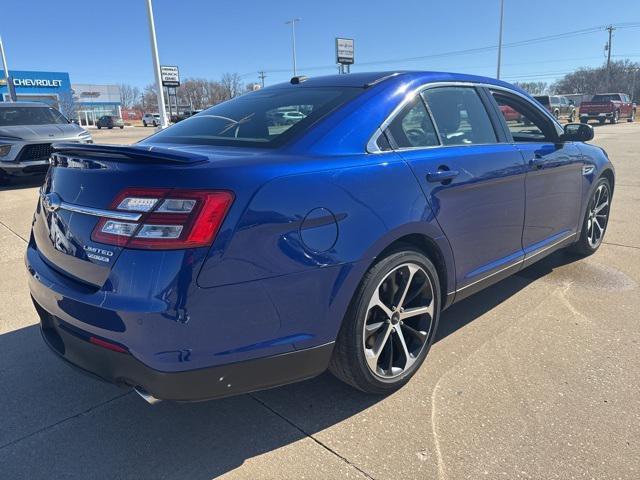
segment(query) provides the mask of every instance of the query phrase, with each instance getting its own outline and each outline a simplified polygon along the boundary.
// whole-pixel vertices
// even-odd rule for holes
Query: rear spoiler
[[[209,158],[201,154],[189,153],[164,147],[160,147],[153,145],[140,145],[136,146],[126,145],[102,145],[78,143],[55,143],[52,145],[53,153],[70,154],[76,154],[91,157],[108,157],[112,159],[114,155],[125,159],[149,161],[151,163],[167,163],[190,164],[202,163],[207,161]]]

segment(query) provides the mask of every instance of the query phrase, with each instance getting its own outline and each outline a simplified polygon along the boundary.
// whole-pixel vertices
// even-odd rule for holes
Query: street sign
[[[345,38],[336,38],[336,63],[344,65],[350,65],[354,63],[354,40]]]
[[[179,87],[180,85],[179,71],[177,66],[160,66],[161,72],[162,85],[166,87]]]

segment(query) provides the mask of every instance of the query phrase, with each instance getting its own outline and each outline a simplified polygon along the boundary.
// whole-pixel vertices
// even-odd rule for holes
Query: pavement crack
[[[601,243],[608,245],[616,246],[621,247],[635,249],[640,249],[640,247],[631,245],[628,245],[611,242],[604,241]]]
[[[7,229],[8,231],[12,233],[20,239],[24,241],[26,243],[28,243],[28,240],[23,237],[18,233],[15,231],[10,227],[4,223],[5,222],[0,221],[0,225],[1,225]]]
[[[92,406],[74,415],[62,419],[52,424],[48,425],[28,434],[0,446],[0,450],[4,449],[36,435],[51,429],[70,420],[81,417],[97,409],[123,397],[129,395],[133,391],[129,391]]]
[[[321,441],[319,440],[289,419],[283,415],[253,394],[248,394],[248,396],[252,398],[266,409],[283,420],[301,433],[332,454],[340,459],[370,480],[376,480],[371,475],[342,455]]]

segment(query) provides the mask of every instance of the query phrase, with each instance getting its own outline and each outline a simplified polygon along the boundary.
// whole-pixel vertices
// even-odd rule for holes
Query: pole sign
[[[180,85],[179,71],[177,66],[161,66],[161,75],[162,85],[166,87],[179,87]]]
[[[336,63],[344,65],[350,65],[354,63],[354,40],[345,38],[336,38]]]

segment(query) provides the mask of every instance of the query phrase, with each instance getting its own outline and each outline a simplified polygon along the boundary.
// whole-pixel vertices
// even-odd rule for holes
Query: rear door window
[[[497,138],[488,114],[483,103],[474,87],[451,87],[439,87],[426,90],[423,94],[425,100],[432,114],[443,145],[460,145],[497,143]]]
[[[414,99],[395,117],[387,129],[386,133],[394,140],[396,148],[415,148],[435,146],[439,144],[437,135],[433,124],[421,97],[417,94]]]

